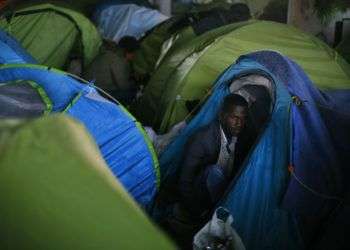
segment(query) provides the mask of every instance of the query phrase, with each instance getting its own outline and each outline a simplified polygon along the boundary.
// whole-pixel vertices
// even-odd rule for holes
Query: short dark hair
[[[240,106],[244,107],[248,109],[248,104],[246,100],[240,95],[236,94],[228,94],[224,99],[221,108],[221,113],[228,113],[232,111],[232,107],[235,106]]]
[[[135,37],[131,36],[123,36],[118,43],[118,46],[123,49],[124,49],[128,52],[133,52],[137,50],[140,46],[139,42]]]

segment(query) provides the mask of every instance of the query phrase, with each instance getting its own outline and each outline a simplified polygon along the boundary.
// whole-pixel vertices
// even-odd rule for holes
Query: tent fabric
[[[12,37],[7,33],[3,31],[0,28],[0,64],[23,63],[28,63],[35,64],[36,62],[34,58],[22,48],[22,46]]]
[[[15,37],[30,54],[41,64],[53,67],[60,68],[66,67],[70,56],[73,54],[73,50],[77,51],[75,56],[82,58],[84,66],[88,65],[98,53],[101,45],[101,38],[95,26],[84,16],[78,12],[59,5],[50,3],[34,4],[27,3],[26,7],[19,7],[9,18],[9,20],[4,17],[0,19],[0,27],[8,32]]]
[[[50,109],[49,103],[48,106],[45,101],[35,87],[31,83],[23,81],[13,83],[5,84],[0,84],[0,104],[1,108],[0,113],[0,118],[24,118],[37,117],[42,115]]]
[[[192,25],[193,27],[195,23],[198,23],[198,20],[202,19],[201,12],[211,11],[214,8],[218,10],[219,9],[226,11],[232,4],[219,2],[221,3],[216,3],[202,6],[199,8],[194,8],[186,12],[178,15],[173,16],[168,19],[148,32],[141,40],[141,48],[136,52],[136,57],[133,61],[135,71],[140,74],[153,73],[156,67],[157,61],[162,57],[161,54],[165,52],[163,47],[171,47],[169,41],[166,41],[171,37],[173,38],[169,40],[177,40],[177,36],[180,35],[183,31],[188,29]],[[224,25],[224,22],[219,21],[221,27]],[[179,44],[178,40],[176,44]]]
[[[121,182],[138,203],[146,208],[152,201],[159,185],[159,176],[158,161],[153,148],[141,125],[119,104],[113,103],[100,96],[92,86],[80,82],[63,72],[42,66],[32,65],[9,65],[0,67],[0,82],[10,82],[21,79],[34,82],[42,88],[52,103],[52,113],[64,112],[77,119],[83,123],[94,138],[98,145],[106,162],[114,174]]]
[[[160,23],[161,23],[169,18],[159,12],[159,11],[136,5],[137,4],[117,4],[113,2],[109,4],[103,4],[97,7],[93,16],[94,21],[97,25],[98,29],[104,38],[118,42],[122,37],[127,36],[132,36],[138,39],[148,31]]]
[[[249,173],[241,175],[236,185],[228,191],[229,193],[221,205],[228,208],[234,219],[233,225],[242,239],[246,249],[298,249],[302,249],[302,243],[296,231],[296,224],[291,214],[279,208],[279,202],[288,178],[287,166],[288,162],[288,143],[289,117],[288,110],[291,99],[282,83],[275,81],[276,99],[271,119],[253,152],[250,156],[245,168]],[[274,79],[272,75],[261,66],[252,61],[244,60],[226,70],[220,77],[216,84],[213,93],[198,113],[191,121],[181,134],[168,148],[161,156],[160,160],[162,175],[165,178],[174,174],[181,158],[183,148],[188,138],[199,128],[208,124],[215,119],[223,99],[229,92],[229,85],[234,77],[251,73],[258,73],[263,74],[270,78]],[[237,199],[233,201],[232,195]],[[240,196],[235,195],[238,191]]]
[[[178,17],[174,16],[161,23],[156,26],[152,29],[147,32],[141,39],[140,49],[135,52],[135,58],[132,63],[133,63],[133,67],[136,73],[140,75],[150,74],[155,70],[155,66],[160,55],[162,44],[173,35],[170,29],[174,23],[178,21]]]
[[[195,9],[180,15],[176,15],[171,17],[153,29],[149,31],[149,33],[144,36],[141,41],[141,48],[137,51],[136,56],[133,62],[134,66],[136,72],[140,74],[150,73],[152,74],[156,67],[157,62],[162,57],[161,54],[164,54],[164,48],[170,48],[172,44],[169,42],[176,40],[178,36],[184,36],[180,33],[186,32],[190,26],[195,26],[201,18],[201,12],[211,10],[211,8],[204,8],[202,9]],[[226,3],[223,5],[219,4],[211,7],[218,9],[221,9],[225,11],[232,5]],[[223,26],[227,20],[223,23],[222,20],[214,26]],[[180,43],[177,40],[176,44]],[[209,22],[209,26],[212,26]]]
[[[219,28],[197,37],[187,29],[181,33],[188,38],[178,41],[164,57],[145,89],[144,95],[133,108],[134,113],[143,122],[149,124],[163,132],[167,131],[170,127],[185,118],[188,114],[185,102],[196,100],[200,100],[207,94],[218,75],[236,59],[243,54],[264,49],[274,50],[284,54],[295,60],[306,72],[313,82],[321,89],[332,89],[345,88],[350,85],[349,66],[336,52],[319,40],[292,27],[282,24],[265,21],[250,21],[242,23],[237,23]],[[183,32],[187,32],[186,36]]]
[[[339,201],[315,195],[315,191],[330,196],[335,196],[342,200],[350,187],[342,181],[350,174],[346,167],[350,163],[349,158],[340,157],[350,148],[347,129],[350,125],[349,113],[350,101],[350,92],[345,89],[342,94],[348,97],[340,100],[316,89],[309,78],[297,64],[280,54],[270,51],[252,53],[240,58],[237,63],[229,67],[217,80],[213,92],[199,112],[160,157],[161,170],[163,182],[175,175],[181,159],[186,141],[197,129],[208,124],[215,119],[223,99],[229,92],[229,85],[233,79],[249,74],[261,74],[273,80],[275,87],[275,102],[271,117],[264,131],[257,140],[241,169],[219,204],[229,209],[234,219],[233,224],[247,249],[303,249],[305,243],[301,237],[296,218],[301,214],[319,218],[316,224],[306,225],[316,232],[329,215],[333,212]],[[307,189],[299,183],[289,174],[288,168],[291,164],[294,168],[295,174],[302,183],[314,191]],[[334,128],[329,127],[329,120],[335,121],[339,116],[344,122],[337,125],[333,124]],[[332,111],[328,117],[324,116],[319,108],[320,105]],[[302,106],[293,101],[296,95],[303,101]],[[339,106],[345,106],[341,111],[348,110],[340,115],[336,112]],[[338,131],[335,137],[339,140],[335,142],[331,130]],[[339,141],[344,146],[341,151],[338,146]]]
[[[317,191],[322,194],[332,197],[342,197],[344,193],[343,188],[345,184],[344,173],[350,173],[346,168],[339,168],[350,163],[350,157],[343,157],[350,149],[350,145],[345,138],[350,138],[350,133],[348,129],[350,126],[350,88],[336,91],[342,94],[344,98],[338,98],[334,95],[334,91],[329,92],[325,91],[321,92],[317,90],[307,76],[303,73],[301,68],[293,62],[285,60],[275,55],[259,56],[254,55],[250,58],[270,69],[273,69],[286,84],[292,96],[297,96],[303,104],[293,105],[291,110],[293,123],[292,134],[293,146],[291,158],[291,163],[294,167],[295,174],[301,178],[312,187],[317,187]],[[324,198],[315,196],[300,185],[294,178],[290,184],[285,199],[287,202],[286,207],[293,209],[299,213],[305,213],[314,215],[320,212],[319,208],[323,206],[325,202]],[[320,174],[316,175],[315,171],[328,174]],[[339,121],[336,125],[333,121]]]
[[[34,249],[38,250],[53,249],[175,249],[171,242],[153,225],[116,179],[106,165],[93,139],[83,125],[64,115],[45,116],[35,120],[0,120],[0,186],[1,202],[0,211],[1,221],[0,248],[12,250],[19,249]]]

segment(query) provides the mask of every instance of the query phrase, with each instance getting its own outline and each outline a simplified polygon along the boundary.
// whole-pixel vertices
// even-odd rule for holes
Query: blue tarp
[[[95,89],[91,86],[84,84],[60,71],[51,70],[46,67],[31,65],[12,65],[0,67],[0,81],[5,82],[19,80],[27,80],[34,81],[43,88],[52,103],[52,108],[53,112],[65,112],[83,123],[96,141],[107,164],[113,173],[140,205],[147,207],[153,199],[157,189],[158,162],[154,155],[152,146],[148,143],[148,139],[140,125],[121,105],[113,103],[100,96]]]
[[[111,1],[106,3],[99,5],[94,12],[93,19],[103,37],[117,42],[124,36],[133,36],[138,39],[142,36],[149,30],[169,18],[163,15],[159,11],[134,4],[120,4],[119,1]]]
[[[23,49],[21,45],[12,37],[7,33],[1,30],[0,31],[0,64],[9,64],[26,63],[30,63],[35,64],[36,62],[34,58],[27,52]]]
[[[289,166],[293,166],[296,176],[308,187],[321,193],[342,199],[347,188],[342,181],[349,172],[343,168],[349,165],[349,157],[345,153],[349,149],[350,143],[347,130],[350,126],[349,112],[350,106],[348,90],[339,90],[338,94],[342,98],[335,98],[335,93],[323,93],[316,89],[301,68],[289,59],[275,52],[266,51],[251,54],[240,58],[237,63],[226,70],[217,81],[213,93],[204,105],[201,110],[161,156],[160,160],[162,177],[166,178],[173,175],[179,166],[184,146],[187,140],[197,129],[206,125],[215,119],[224,96],[229,93],[228,84],[235,77],[249,73],[259,73],[270,77],[274,82],[276,99],[270,121],[257,143],[244,163],[240,175],[236,177],[220,204],[228,208],[234,217],[234,226],[248,249],[303,249],[303,242],[298,228],[297,219],[299,215],[307,213],[320,218],[315,224],[306,226],[315,227],[320,226],[321,220],[326,218],[333,210],[338,201],[318,196],[306,189],[289,174]],[[302,99],[302,105],[296,104],[291,100]],[[342,122],[338,124],[333,123],[337,118],[341,118]],[[327,110],[327,114],[321,110],[320,106]],[[335,138],[341,146],[335,145]]]

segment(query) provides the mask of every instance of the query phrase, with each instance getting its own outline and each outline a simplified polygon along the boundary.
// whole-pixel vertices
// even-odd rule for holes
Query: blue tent
[[[36,62],[34,58],[22,48],[22,46],[13,38],[8,34],[0,29],[0,64],[21,63],[30,63],[35,64]]]
[[[103,37],[117,42],[124,36],[133,36],[139,39],[149,30],[169,18],[162,14],[157,10],[138,5],[137,4],[138,1],[113,1],[108,1],[97,6],[93,15],[93,19]]]
[[[113,103],[104,98],[91,86],[80,82],[72,76],[57,70],[42,66],[25,64],[17,65],[4,65],[0,67],[0,82],[8,84],[0,86],[0,102],[1,100],[1,92],[12,93],[12,97],[18,93],[20,99],[14,102],[8,101],[8,105],[14,110],[17,103],[20,103],[22,109],[28,111],[31,107],[27,108],[22,102],[24,89],[29,87],[25,84],[28,83],[36,89],[45,105],[45,109],[41,114],[50,113],[63,112],[69,115],[83,123],[94,138],[106,162],[113,173],[135,199],[138,203],[145,207],[152,201],[156,192],[159,181],[159,175],[158,162],[152,146],[141,125],[119,104]],[[38,104],[35,108],[36,115],[38,112]],[[10,100],[9,95],[5,100]],[[19,86],[19,91],[15,86]]]
[[[328,223],[329,215],[345,204],[346,195],[349,194],[349,182],[345,180],[349,176],[350,129],[350,89],[327,91],[322,92],[315,87],[305,73],[296,63],[276,52],[264,51],[249,54],[238,59],[237,63],[228,68],[218,79],[212,94],[198,113],[161,156],[160,160],[162,177],[165,181],[177,172],[186,141],[196,130],[208,124],[215,119],[224,96],[228,94],[232,79],[249,74],[260,74],[272,80],[274,96],[273,108],[270,119],[262,133],[257,139],[249,154],[219,205],[228,208],[234,217],[234,224],[247,249],[286,249],[302,249],[310,243],[301,230],[323,234],[317,230]]]

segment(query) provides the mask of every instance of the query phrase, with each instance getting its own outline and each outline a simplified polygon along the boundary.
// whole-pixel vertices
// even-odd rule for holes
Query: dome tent
[[[104,249],[175,249],[158,229],[156,229],[115,178],[106,165],[94,141],[83,126],[67,116],[63,115],[54,115],[32,120],[0,120],[0,190],[2,202],[0,209],[1,223],[0,249],[89,249],[93,248]]]
[[[36,63],[36,62],[33,57],[26,52],[17,41],[8,34],[0,29],[0,64],[10,63]]]
[[[306,72],[316,85],[322,89],[330,89],[346,87],[350,84],[349,65],[333,50],[319,40],[292,27],[282,24],[264,21],[249,21],[225,26],[196,37],[189,28],[181,32],[178,41],[164,57],[145,89],[144,95],[133,108],[135,115],[145,123],[149,124],[163,132],[176,123],[185,118],[189,111],[186,107],[186,103],[202,99],[207,93],[214,81],[223,70],[242,54],[263,49],[271,49],[285,54],[296,61]]]
[[[158,162],[152,146],[141,125],[119,104],[113,103],[100,96],[94,88],[77,80],[63,72],[47,67],[36,65],[19,64],[17,65],[4,65],[0,67],[0,81],[3,83],[0,88],[0,97],[5,95],[5,99],[0,98],[1,104],[5,108],[0,111],[0,117],[35,117],[45,114],[63,112],[82,122],[94,138],[106,162],[113,173],[140,205],[146,207],[152,202],[159,183],[159,175]]]
[[[350,149],[349,137],[350,115],[350,89],[321,91],[316,88],[299,65],[278,53],[270,51],[263,51],[250,54],[242,57],[233,65],[226,69],[218,79],[211,94],[197,115],[193,117],[187,126],[160,157],[162,184],[177,173],[187,139],[200,128],[207,125],[215,119],[225,96],[230,93],[230,85],[239,82],[234,80],[250,74],[258,74],[271,80],[272,84],[273,108],[269,119],[255,142],[237,174],[218,205],[227,208],[234,217],[233,226],[241,237],[247,249],[304,249],[309,239],[300,237],[303,230],[311,232],[319,239],[324,237],[320,228],[329,225],[335,217],[338,223],[348,221],[349,217],[337,218],[342,210],[348,208],[350,186],[346,181],[350,173],[347,167],[350,161],[348,153]],[[313,218],[309,223],[298,224],[296,219],[300,217]],[[343,240],[348,236],[340,230],[336,236]],[[316,244],[314,249],[322,249]],[[334,242],[329,242],[334,247]]]
[[[240,21],[245,21],[249,19],[247,10],[240,4],[235,7],[232,4],[226,3],[220,4],[206,5],[202,8],[194,8],[183,14],[174,16],[156,27],[152,30],[144,37],[142,39],[141,44],[141,48],[137,51],[135,60],[133,61],[133,65],[136,72],[140,74],[153,74],[153,72],[157,66],[157,61],[161,60],[160,56],[168,50],[175,44],[179,45],[178,36],[183,36],[181,33],[191,27],[195,34],[198,35],[209,31],[219,27]]]
[[[163,43],[172,36],[173,32],[171,28],[181,17],[174,16],[161,23],[156,26],[152,29],[147,32],[140,40],[140,49],[137,50],[135,54],[135,58],[133,61],[133,67],[136,73],[140,75],[144,75],[146,74],[153,73],[156,64],[161,52]]]
[[[58,3],[41,3],[29,2],[22,5],[18,5],[16,9],[6,17],[0,18],[0,27],[8,32],[17,39],[26,50],[41,64],[62,69],[67,67],[70,57],[77,57],[82,58],[84,65],[88,65],[94,58],[98,54],[101,43],[101,38],[93,24],[84,16],[78,12],[68,8]]]

